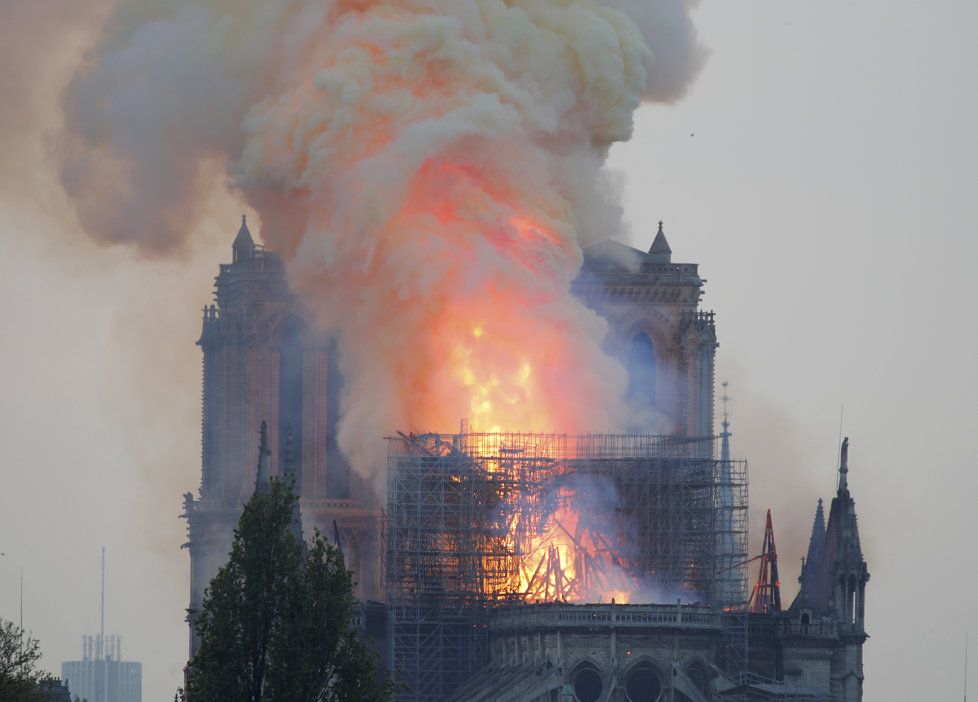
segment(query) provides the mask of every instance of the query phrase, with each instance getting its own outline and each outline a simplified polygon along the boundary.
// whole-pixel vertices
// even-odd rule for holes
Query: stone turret
[[[256,250],[256,245],[248,228],[246,219],[246,215],[242,215],[242,223],[232,245],[233,262],[236,262],[253,258]]]
[[[865,588],[869,578],[869,572],[861,550],[855,506],[848,488],[848,438],[845,438],[841,450],[838,491],[836,497],[832,500],[826,533],[825,547],[821,569],[822,583],[826,590],[821,605],[838,620],[842,629],[860,634],[864,631],[865,609]]]
[[[825,691],[831,690],[833,702],[860,702],[862,698],[863,676],[862,647],[868,637],[865,631],[865,595],[869,574],[861,549],[854,501],[849,491],[848,437],[841,446],[837,492],[831,503],[826,525],[822,499],[818,503],[808,550],[799,579],[801,587],[782,625],[783,661],[786,682],[796,686],[814,683]]]
[[[862,632],[865,612],[864,601],[865,587],[869,574],[861,549],[854,503],[848,488],[848,437],[841,446],[837,494],[832,500],[827,525],[824,524],[823,501],[819,501],[812,529],[811,539],[800,577],[801,591],[811,603],[817,615],[833,618],[846,631]]]
[[[868,637],[865,630],[865,605],[866,585],[870,576],[861,548],[854,502],[849,490],[848,437],[841,446],[837,493],[832,500],[823,539],[817,538],[821,528],[818,512],[813,527],[813,543],[801,578],[802,587],[793,609],[803,617],[802,610],[810,608],[814,625],[832,627],[836,637],[831,655],[830,678],[837,702],[858,702],[862,699],[863,675],[862,647]]]
[[[807,555],[803,561],[802,570],[798,580],[802,588],[809,596],[814,596],[814,592],[817,588],[818,572],[821,566],[824,549],[826,530],[825,524],[823,500],[819,498],[812,529]]]
[[[654,263],[661,264],[667,264],[671,263],[671,256],[672,252],[664,233],[663,226],[663,222],[659,220],[658,230],[649,251],[649,260]]]

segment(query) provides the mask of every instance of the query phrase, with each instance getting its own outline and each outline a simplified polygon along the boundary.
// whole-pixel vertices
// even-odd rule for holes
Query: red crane
[[[782,611],[781,604],[780,582],[778,572],[777,557],[771,512],[769,508],[767,515],[762,552],[759,557],[760,563],[758,579],[751,594],[748,604],[748,611],[752,613],[778,613]]]

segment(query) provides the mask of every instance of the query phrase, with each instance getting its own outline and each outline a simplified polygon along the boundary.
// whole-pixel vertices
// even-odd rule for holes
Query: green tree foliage
[[[187,698],[192,702],[374,702],[388,699],[392,689],[390,682],[378,676],[376,658],[366,646],[353,625],[355,610],[352,575],[346,570],[342,555],[317,532],[309,546],[302,544],[295,521],[297,498],[290,484],[272,478],[267,489],[256,491],[242,513],[228,562],[211,582],[195,625],[200,639],[200,648],[187,667]]]
[[[42,699],[37,687],[44,673],[36,667],[41,655],[39,642],[28,635],[22,629],[11,622],[0,619],[0,700],[7,702],[34,702]]]

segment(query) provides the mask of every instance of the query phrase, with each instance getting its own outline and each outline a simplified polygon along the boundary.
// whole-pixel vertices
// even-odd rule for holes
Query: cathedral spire
[[[808,555],[809,559],[813,557],[819,557],[824,543],[825,532],[824,503],[823,499],[819,497],[817,505],[816,513],[814,518]]]
[[[668,243],[663,230],[663,222],[659,221],[658,231],[650,248],[649,253],[651,260],[655,263],[670,263],[672,251]]]
[[[803,589],[812,589],[815,585],[815,579],[820,567],[824,548],[826,531],[823,500],[819,498],[811,532],[810,542],[808,548],[807,554],[803,562],[802,570],[798,580]]]
[[[240,260],[253,258],[256,246],[249,229],[247,225],[246,215],[242,214],[242,222],[238,232],[232,245],[233,258],[233,262],[237,262]]]
[[[825,533],[824,546],[815,568],[806,568],[806,575],[811,572],[815,586],[815,600],[821,613],[831,615],[845,631],[863,636],[865,617],[865,589],[870,576],[861,549],[855,503],[848,489],[848,437],[841,445],[838,490],[831,503]]]
[[[731,436],[729,429],[730,424],[729,420],[728,405],[730,398],[727,392],[728,382],[724,381],[722,384],[723,392],[721,399],[723,406],[723,414],[721,438],[721,460],[726,464],[731,460],[730,453],[730,444],[729,440]]]
[[[735,510],[735,501],[732,487],[734,483],[732,458],[731,460],[728,403],[730,399],[727,392],[728,383],[723,381],[723,418],[721,440],[719,506],[719,528],[722,534],[718,551],[731,557],[719,587],[731,600],[741,598],[742,586],[739,580],[739,572],[734,564],[739,560],[730,556],[739,553],[733,537],[735,531],[733,517]]]
[[[272,452],[268,449],[267,428],[266,421],[262,421],[260,428],[260,434],[259,455],[255,487],[255,492],[267,492],[270,488],[270,481],[269,460]]]

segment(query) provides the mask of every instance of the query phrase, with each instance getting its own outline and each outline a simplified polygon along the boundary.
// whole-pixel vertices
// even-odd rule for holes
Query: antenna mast
[[[101,702],[108,697],[108,669],[104,628],[105,610],[105,547],[103,544],[101,555],[101,591],[100,614],[100,626],[97,649],[97,656],[101,663],[101,687],[97,684],[97,702]]]
[[[99,650],[103,660],[105,657],[104,620],[105,610],[105,548],[103,545],[101,555],[101,594],[100,617],[100,624],[99,639],[100,639]]]

